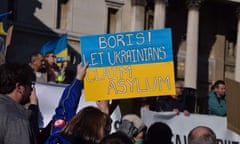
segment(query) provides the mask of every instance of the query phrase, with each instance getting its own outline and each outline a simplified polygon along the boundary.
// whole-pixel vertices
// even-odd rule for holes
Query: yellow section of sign
[[[133,98],[142,97],[155,96],[168,95],[175,94],[175,82],[173,66],[173,62],[165,62],[163,63],[141,64],[137,65],[119,66],[112,67],[94,68],[90,68],[87,70],[87,74],[84,80],[84,85],[85,89],[84,90],[86,101],[104,100]]]

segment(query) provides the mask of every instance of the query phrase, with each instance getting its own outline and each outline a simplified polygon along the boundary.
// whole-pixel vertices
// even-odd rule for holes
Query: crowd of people
[[[137,144],[153,144],[158,143],[171,144],[173,135],[172,129],[166,123],[160,122],[155,122],[148,128],[137,114],[127,114],[122,117],[120,121],[116,121],[114,125],[116,131],[111,132],[112,121],[110,117],[110,105],[108,101],[96,101],[96,106],[88,106],[77,112],[77,109],[83,87],[83,80],[87,72],[88,64],[83,65],[79,63],[76,67],[76,75],[71,82],[64,90],[57,106],[56,105],[55,113],[49,123],[47,131],[40,130],[38,126],[39,112],[38,99],[34,85],[34,82],[48,83],[51,82],[57,83],[62,81],[63,70],[56,64],[56,57],[53,52],[48,52],[44,56],[37,52],[32,54],[28,64],[22,64],[12,63],[0,65],[0,128],[0,144],[35,144],[39,143],[52,144]],[[144,103],[144,107],[151,111],[162,112],[171,111],[177,114],[182,113],[188,117],[192,111],[189,107],[189,102],[187,97],[184,93],[184,87],[182,81],[176,81],[175,85],[176,91],[176,95],[164,96],[156,96],[145,99]],[[214,83],[208,96],[208,112],[210,115],[227,116],[225,94],[226,88],[223,80],[219,80]],[[189,131],[188,140],[188,144],[216,144],[216,136],[213,130],[205,126],[199,126]],[[41,136],[44,132],[44,137]]]
[[[160,122],[155,122],[148,128],[137,114],[128,114],[123,116],[122,119],[114,124],[116,131],[111,133],[111,126],[112,121],[110,117],[111,112],[108,101],[96,101],[97,107],[91,106],[86,107],[77,112],[77,109],[83,87],[83,80],[87,71],[88,63],[76,65],[76,76],[68,86],[64,90],[57,106],[55,112],[49,125],[49,130],[44,138],[40,136],[42,132],[38,126],[38,119],[39,113],[38,100],[34,83],[35,81],[42,82],[58,82],[59,67],[55,63],[55,55],[51,52],[43,56],[39,53],[32,54],[29,64],[22,64],[12,63],[0,65],[0,141],[1,144],[35,144],[39,143],[52,144],[156,144],[158,143],[171,144],[173,135],[172,129],[166,123]],[[182,112],[185,116],[189,116],[191,111],[187,105],[186,98],[183,94],[183,85],[181,81],[176,81],[176,95],[166,96],[162,96],[151,98],[147,104],[147,108],[152,111],[162,112],[163,111],[172,111],[178,114]],[[224,81],[218,79],[209,93],[208,109],[210,115],[226,116],[225,85]],[[188,144],[216,144],[216,136],[213,130],[205,126],[199,126],[189,131],[188,140]]]
[[[29,64],[32,69],[33,69],[36,76],[36,82],[47,83],[59,83],[63,82],[64,68],[61,67],[57,65],[56,61],[56,57],[54,53],[50,51],[43,56],[42,54],[38,52],[32,53],[31,57],[29,61]]]
[[[146,108],[152,111],[162,112],[171,111],[176,112],[177,116],[181,111],[185,116],[187,116],[194,112],[194,106],[193,109],[190,105],[190,104],[194,104],[195,105],[196,100],[196,96],[195,94],[191,96],[187,94],[183,94],[184,90],[185,92],[182,81],[176,81],[175,84],[176,88],[175,86],[176,94],[174,95],[166,96],[162,96],[146,98],[143,103],[144,103],[144,108]],[[208,94],[208,114],[211,115],[221,116],[223,117],[227,116],[226,104],[226,100],[225,95],[226,89],[225,82],[222,80],[218,80],[212,85],[211,90]]]
[[[183,92],[187,90],[184,88],[183,83],[182,81],[177,81],[175,82],[176,90],[176,94],[174,95],[166,96],[162,96],[146,98],[146,101],[143,102],[146,108],[153,111],[173,111],[177,113],[183,112],[185,116],[187,116],[192,112],[194,112],[193,108],[190,107],[190,104],[195,104],[195,98],[191,98],[192,96],[184,95]],[[37,52],[32,54],[29,64],[32,69],[33,69],[36,76],[36,81],[39,82],[63,82],[64,74],[64,69],[61,69],[56,63],[56,57],[53,52],[48,52],[43,56],[39,53]],[[208,114],[213,115],[222,116],[226,116],[226,109],[225,90],[226,92],[225,82],[222,80],[217,80],[212,86],[211,90],[208,95]]]

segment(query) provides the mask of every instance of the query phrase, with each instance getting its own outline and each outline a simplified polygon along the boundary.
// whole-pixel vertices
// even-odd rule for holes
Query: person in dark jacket
[[[70,85],[66,87],[60,99],[59,104],[55,110],[55,114],[52,119],[51,134],[45,143],[46,144],[57,144],[55,143],[64,144],[97,144],[110,132],[111,128],[111,120],[108,114],[95,107],[90,106],[86,107],[81,110],[76,114],[76,112],[83,87],[83,79],[85,75],[88,64],[85,64],[83,68],[80,63],[77,67],[77,76]]]
[[[10,64],[4,64],[0,65],[0,144],[35,144],[36,140],[33,129],[30,123],[30,120],[32,112],[31,110],[25,109],[24,105],[29,101],[32,90],[32,82],[35,78],[32,69],[26,64],[19,64],[14,63]]]
[[[176,81],[175,85],[176,89],[176,95],[167,96],[163,96],[155,97],[155,100],[150,104],[149,109],[153,111],[159,111],[157,112],[164,111],[173,111],[177,113],[175,114],[180,114],[178,113],[183,112],[186,116],[190,114],[188,109],[187,106],[186,99],[183,94],[183,85],[181,81]]]

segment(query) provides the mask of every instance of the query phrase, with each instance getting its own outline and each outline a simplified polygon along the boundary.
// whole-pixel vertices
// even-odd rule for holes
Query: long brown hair
[[[97,108],[92,106],[89,106],[84,108],[75,115],[72,120],[70,120],[68,124],[65,126],[61,132],[61,134],[62,134],[68,137],[75,137],[75,139],[83,139],[83,140],[93,144],[99,143],[110,131],[111,127],[111,120],[109,116],[101,111]]]

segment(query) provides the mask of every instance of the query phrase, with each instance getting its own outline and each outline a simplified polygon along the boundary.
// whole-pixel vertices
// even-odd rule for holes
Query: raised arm
[[[70,85],[69,85],[65,88],[63,93],[61,97],[58,105],[56,109],[55,110],[55,114],[52,119],[52,129],[51,134],[52,134],[62,129],[65,125],[76,113],[77,108],[79,103],[80,95],[81,97],[81,92],[83,88],[83,80],[86,73],[87,67],[88,67],[88,63],[86,63],[83,67],[82,64],[78,64],[77,67],[77,73],[75,78]]]

